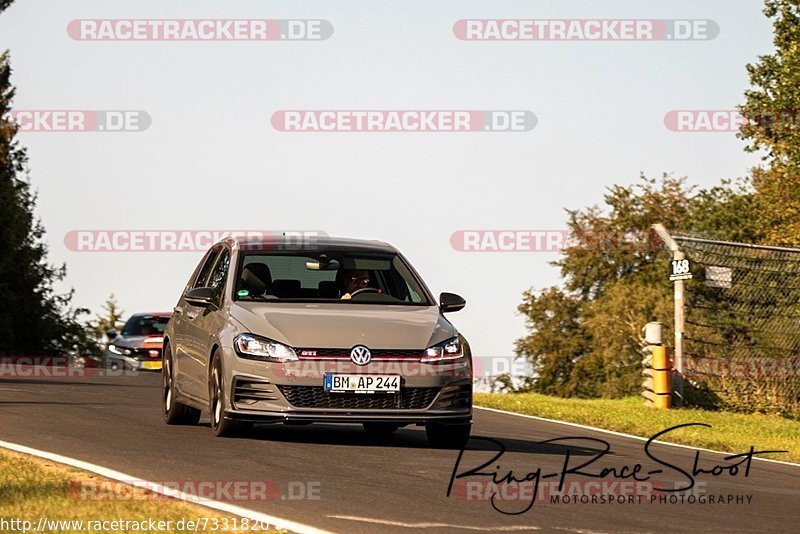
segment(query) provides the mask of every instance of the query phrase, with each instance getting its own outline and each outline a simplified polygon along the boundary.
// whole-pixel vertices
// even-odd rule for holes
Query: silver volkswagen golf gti
[[[197,424],[203,411],[209,411],[213,432],[219,436],[230,435],[257,423],[361,423],[367,432],[386,434],[408,425],[424,426],[431,446],[461,448],[470,437],[472,410],[472,365],[469,344],[443,314],[463,309],[466,301],[457,295],[442,292],[437,303],[417,272],[395,248],[383,242],[320,237],[311,245],[298,246],[279,236],[265,240],[228,239],[214,245],[204,256],[185,287],[164,334],[163,365],[163,413],[167,424]]]

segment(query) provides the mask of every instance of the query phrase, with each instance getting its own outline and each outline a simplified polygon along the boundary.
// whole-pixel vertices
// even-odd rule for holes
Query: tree
[[[753,170],[753,184],[757,193],[760,224],[765,228],[768,242],[788,245],[800,243],[800,0],[766,0],[764,14],[773,20],[775,52],[771,54],[760,56],[757,63],[746,65],[752,88],[745,92],[745,102],[739,110],[749,121],[741,130],[740,137],[748,141],[747,151],[764,151],[765,166]]]
[[[643,177],[633,186],[612,185],[604,199],[604,206],[568,211],[568,224],[574,245],[566,248],[554,264],[560,267],[564,288],[552,287],[539,292],[532,290],[526,291],[518,310],[525,316],[529,334],[516,341],[516,354],[531,361],[537,376],[533,390],[554,395],[587,397],[606,396],[616,397],[636,393],[641,385],[641,358],[639,343],[642,325],[657,319],[667,325],[672,323],[672,287],[666,275],[669,255],[656,235],[650,231],[652,224],[660,222],[676,233],[698,234],[721,239],[757,239],[761,234],[754,217],[755,203],[747,182],[722,181],[718,186],[701,190],[688,186],[685,179],[663,175],[659,180]]]
[[[0,293],[4,301],[0,309],[0,355],[54,355],[78,352],[94,352],[94,346],[87,336],[86,325],[80,320],[89,310],[71,308],[72,291],[66,294],[56,294],[52,285],[65,277],[65,268],[50,265],[47,261],[47,249],[42,239],[45,230],[33,214],[36,199],[27,176],[27,155],[16,139],[17,127],[12,121],[7,121],[15,91],[10,83],[11,71],[8,51],[0,53],[0,115],[3,119],[0,131]],[[0,12],[12,2],[1,0]]]
[[[746,66],[752,88],[744,92],[745,103],[739,108],[744,117],[750,119],[742,129],[740,137],[749,141],[747,151],[765,150],[767,161],[787,164],[800,162],[800,128],[796,125],[800,111],[800,26],[800,0],[766,0],[764,14],[773,20],[775,52],[771,54],[760,56],[757,63]]]
[[[119,309],[115,296],[111,294],[102,307],[104,313],[97,315],[91,327],[96,339],[101,340],[109,330],[116,330],[120,328],[121,324],[121,319],[125,311]]]
[[[590,339],[581,323],[579,299],[568,295],[558,288],[552,287],[537,295],[531,290],[524,292],[523,301],[517,309],[526,317],[526,324],[531,333],[527,336],[517,340],[515,350],[517,355],[529,359],[539,379],[533,384],[536,392],[565,396],[578,395],[582,392],[577,385],[570,382],[576,364],[581,357],[588,352]]]
[[[746,92],[740,111],[749,120],[739,135],[748,142],[747,151],[763,151],[765,165],[753,170],[751,177],[739,181],[723,180],[715,187],[700,190],[687,186],[686,180],[663,176],[660,181],[644,178],[637,186],[611,186],[604,198],[605,207],[568,211],[568,226],[578,246],[567,248],[555,265],[560,267],[564,287],[525,292],[519,311],[526,316],[529,334],[516,342],[517,355],[529,359],[538,373],[535,390],[559,395],[616,396],[637,392],[640,384],[638,342],[640,327],[649,321],[660,320],[666,325],[672,324],[671,286],[665,275],[669,254],[646,233],[653,223],[662,222],[673,233],[749,243],[800,244],[800,0],[766,0],[764,14],[773,19],[775,51],[747,67],[752,88]],[[726,333],[742,326],[723,317],[709,317],[707,323],[729,321]]]

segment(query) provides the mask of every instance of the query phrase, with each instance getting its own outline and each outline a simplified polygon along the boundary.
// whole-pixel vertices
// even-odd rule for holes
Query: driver
[[[347,300],[352,298],[354,292],[368,287],[370,282],[370,276],[368,270],[345,270],[344,282],[345,284],[344,291],[340,299],[343,300]]]

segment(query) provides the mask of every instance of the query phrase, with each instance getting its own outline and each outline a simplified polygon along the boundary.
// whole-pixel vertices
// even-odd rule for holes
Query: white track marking
[[[634,439],[641,441],[648,441],[649,438],[613,431],[581,424],[561,421],[531,415],[512,412],[497,409],[478,406],[474,406],[474,408],[487,411],[526,418],[578,428]],[[653,443],[692,450],[697,450],[712,453],[730,455],[730,452],[719,451],[686,445],[656,440]],[[763,458],[755,456],[754,460],[791,466],[800,468],[800,464],[785,461]]]
[[[116,471],[100,466],[79,460],[59,455],[0,440],[0,447],[17,452],[26,454],[49,460],[94,473],[103,477],[137,487],[141,487],[153,492],[230,514],[267,524],[278,529],[282,529],[300,533],[317,534],[332,534],[327,531],[289,520],[239,507],[228,503],[204,499],[194,495],[181,492]]]
[[[395,521],[355,516],[339,515],[328,515],[327,517],[331,518],[383,525],[391,527],[418,529],[443,528],[453,528],[463,530],[497,532],[528,531],[540,530],[539,527],[531,526],[500,526],[484,527],[465,525],[456,525],[445,523],[422,522],[418,523],[407,523]]]

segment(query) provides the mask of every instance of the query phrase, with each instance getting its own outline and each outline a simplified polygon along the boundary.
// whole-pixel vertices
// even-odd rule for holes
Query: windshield
[[[391,254],[332,251],[320,251],[313,254],[257,253],[243,253],[238,270],[234,298],[238,300],[277,301],[301,301],[413,305],[430,305],[424,291],[414,275],[398,255]]]
[[[140,336],[159,335],[163,334],[169,320],[169,316],[141,315],[134,315],[126,322],[122,332],[123,336]]]

